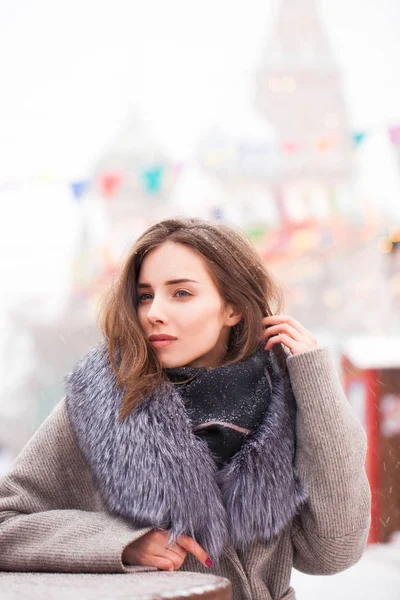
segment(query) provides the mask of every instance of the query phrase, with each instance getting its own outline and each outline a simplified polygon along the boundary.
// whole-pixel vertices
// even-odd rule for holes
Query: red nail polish
[[[213,564],[211,559],[208,557],[205,562],[206,566],[210,568],[211,568]]]

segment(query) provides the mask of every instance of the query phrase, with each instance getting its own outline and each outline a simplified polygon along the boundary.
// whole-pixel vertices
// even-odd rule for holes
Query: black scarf
[[[242,362],[212,368],[200,367],[185,367],[167,368],[163,371],[182,397],[195,434],[205,440],[219,469],[225,464],[239,451],[248,435],[261,423],[271,396],[272,384],[267,367],[266,352],[261,345],[255,353]]]

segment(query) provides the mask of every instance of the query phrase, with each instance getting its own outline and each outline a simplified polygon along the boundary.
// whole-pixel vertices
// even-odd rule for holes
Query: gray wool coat
[[[265,419],[228,466],[219,473],[205,444],[193,434],[179,393],[161,389],[120,425],[116,420],[120,401],[111,367],[103,352],[96,348],[81,361],[67,380],[67,393],[16,459],[9,473],[0,480],[0,570],[90,573],[127,573],[158,570],[154,567],[124,565],[121,557],[124,548],[156,526],[169,529],[174,537],[184,532],[198,540],[215,561],[212,569],[208,569],[189,553],[180,570],[213,573],[231,580],[234,600],[293,600],[296,594],[290,584],[292,568],[311,574],[335,574],[355,564],[364,552],[370,525],[371,493],[364,466],[367,446],[366,434],[344,393],[327,347],[286,356],[294,407],[272,364],[273,393]],[[289,434],[293,425],[295,444]]]

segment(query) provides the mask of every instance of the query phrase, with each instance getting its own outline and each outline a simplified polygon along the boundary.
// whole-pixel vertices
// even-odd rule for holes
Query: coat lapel
[[[306,494],[294,470],[296,404],[289,382],[283,380],[271,353],[269,371],[272,382],[272,395],[264,420],[244,443],[241,450],[219,472],[205,442],[193,433],[190,421],[179,392],[167,383],[145,398],[123,422],[118,419],[123,394],[116,386],[116,380],[104,343],[87,354],[66,378],[68,412],[81,450],[94,475],[97,486],[110,511],[126,518],[138,527],[151,526],[169,530],[174,541],[181,534],[189,535],[204,547],[214,561],[218,561],[229,537],[237,548],[243,548],[256,539],[267,541],[280,532],[306,500]]]

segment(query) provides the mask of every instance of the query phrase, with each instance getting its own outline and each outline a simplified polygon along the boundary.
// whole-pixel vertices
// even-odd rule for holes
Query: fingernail
[[[213,564],[211,559],[208,557],[205,562],[206,566],[210,568],[211,568]]]

